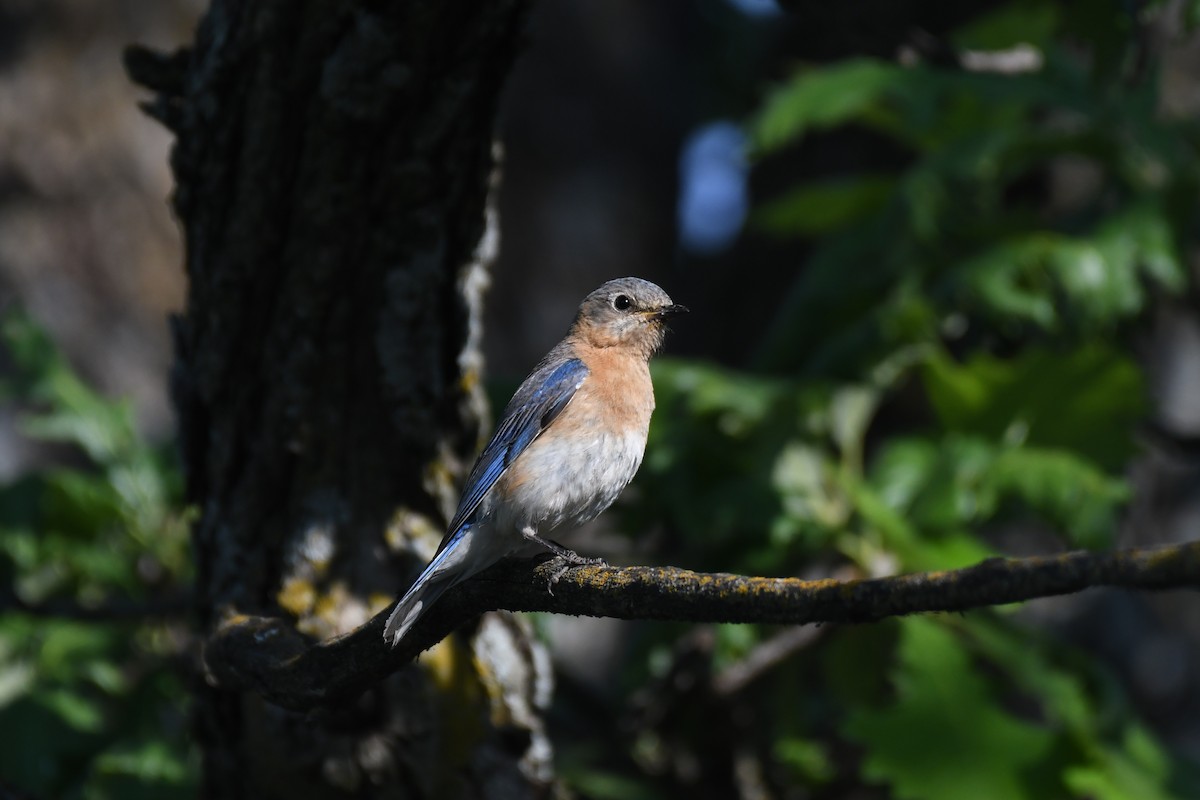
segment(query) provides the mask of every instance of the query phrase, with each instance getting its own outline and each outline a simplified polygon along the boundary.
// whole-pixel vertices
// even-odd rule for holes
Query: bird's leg
[[[543,538],[538,535],[535,529],[529,527],[522,530],[523,536],[530,541],[538,544],[554,553],[557,559],[561,562],[552,574],[548,582],[548,591],[553,595],[553,587],[572,567],[587,566],[608,566],[602,558],[586,558],[555,542]]]
[[[556,542],[540,537],[533,528],[526,528],[521,531],[525,538],[551,551],[570,566],[579,566],[600,565],[607,566],[603,559],[583,557]]]

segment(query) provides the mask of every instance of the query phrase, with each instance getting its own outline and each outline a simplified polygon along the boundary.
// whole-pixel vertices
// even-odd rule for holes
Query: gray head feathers
[[[573,333],[595,347],[623,346],[633,348],[648,360],[661,346],[665,332],[665,322],[670,316],[688,311],[685,307],[674,303],[664,290],[652,282],[634,277],[626,277],[608,281],[588,295],[581,304],[573,327]]]

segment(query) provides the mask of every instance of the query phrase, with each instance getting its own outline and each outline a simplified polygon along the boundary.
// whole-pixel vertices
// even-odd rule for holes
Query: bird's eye
[[[619,294],[613,300],[613,307],[618,310],[627,310],[632,306],[632,302],[630,298],[623,294]]]

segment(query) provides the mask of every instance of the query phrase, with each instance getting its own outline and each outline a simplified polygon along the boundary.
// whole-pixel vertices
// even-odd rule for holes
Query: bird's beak
[[[685,306],[678,304],[674,304],[661,307],[655,313],[655,318],[662,319],[681,314],[686,313],[690,310]]]

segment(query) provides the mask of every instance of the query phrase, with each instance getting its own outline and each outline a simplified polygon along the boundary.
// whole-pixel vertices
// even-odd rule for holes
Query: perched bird
[[[632,479],[643,458],[650,418],[655,404],[648,362],[663,343],[666,319],[685,310],[654,283],[631,276],[607,282],[585,297],[565,338],[542,359],[508,403],[494,433],[469,474],[456,513],[435,556],[398,603],[387,620],[383,637],[395,645],[443,592],[509,555],[530,555],[547,548],[571,565],[595,563],[542,537],[560,526],[578,526],[592,519],[609,507]]]

